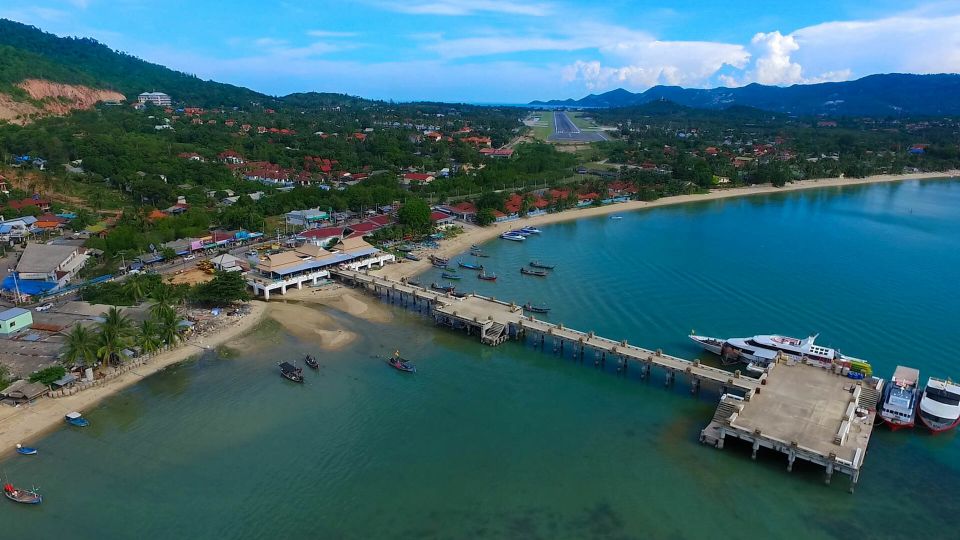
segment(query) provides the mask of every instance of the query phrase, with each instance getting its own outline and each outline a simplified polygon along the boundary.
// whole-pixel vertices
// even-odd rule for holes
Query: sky
[[[659,84],[701,88],[756,83],[779,85],[849,80],[876,73],[960,73],[960,1],[880,0],[725,1],[533,0],[234,0],[227,2],[164,0],[0,0],[0,16],[35,26],[58,35],[90,37],[135,56],[204,78],[245,86],[272,95],[306,91],[338,92],[378,99],[490,103],[524,103],[536,99],[561,99],[622,88],[638,92]]]

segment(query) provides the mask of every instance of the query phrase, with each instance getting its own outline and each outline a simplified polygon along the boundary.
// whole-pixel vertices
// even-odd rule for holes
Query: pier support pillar
[[[792,472],[793,466],[796,458],[796,454],[795,450],[791,448],[789,452],[788,453],[788,463],[787,470],[788,472]]]
[[[824,481],[826,485],[830,485],[832,477],[834,470],[834,464],[831,462],[826,465],[825,476]]]
[[[858,482],[860,469],[856,469],[851,476],[851,480],[850,485],[848,490],[851,494],[855,492],[855,489]]]
[[[641,368],[640,375],[641,380],[646,380],[649,378],[650,370],[650,364],[648,363],[644,363]]]
[[[297,281],[297,288],[298,290],[302,290],[303,284],[303,282],[301,281]]]
[[[694,378],[691,382],[691,389],[690,391],[692,395],[697,395],[699,392],[701,384],[701,380],[698,378]]]
[[[724,446],[726,431],[722,425],[719,429],[719,432],[716,443],[715,448],[723,450]]]
[[[752,446],[752,452],[751,459],[756,460],[758,451],[760,447],[760,443],[759,439],[755,439]]]
[[[673,384],[675,376],[675,375],[674,371],[670,370],[668,370],[666,375],[665,382],[665,387],[669,387]]]

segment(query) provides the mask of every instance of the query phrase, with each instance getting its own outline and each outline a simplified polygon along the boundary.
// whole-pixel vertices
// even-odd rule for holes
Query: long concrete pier
[[[673,385],[678,374],[686,378],[694,395],[704,383],[712,385],[720,391],[721,399],[712,421],[701,433],[700,442],[722,449],[728,436],[751,444],[754,460],[762,447],[787,455],[787,471],[792,471],[796,458],[824,466],[826,484],[836,471],[849,476],[851,493],[857,484],[871,434],[883,381],[878,379],[854,380],[840,376],[839,372],[819,366],[785,362],[770,365],[759,377],[748,376],[629,344],[626,340],[615,340],[527,316],[518,304],[475,294],[459,295],[433,290],[405,280],[398,281],[352,270],[332,270],[331,275],[350,285],[362,287],[387,301],[409,307],[433,318],[436,324],[477,335],[482,343],[495,347],[511,338],[531,340],[544,351],[549,345],[555,353],[570,355],[582,362],[589,351],[598,367],[614,361],[619,375],[638,370],[641,379],[650,380],[652,367],[664,372],[664,385]]]

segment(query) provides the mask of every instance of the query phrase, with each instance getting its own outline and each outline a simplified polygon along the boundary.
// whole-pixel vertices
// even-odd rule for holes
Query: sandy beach
[[[251,312],[213,333],[194,336],[177,348],[160,354],[145,365],[127,372],[106,383],[69,396],[55,399],[44,397],[30,404],[17,407],[0,406],[0,449],[11,449],[18,443],[28,445],[47,432],[62,425],[64,415],[71,411],[88,412],[102,400],[130,386],[151,375],[200,353],[238,339],[258,324],[267,310],[267,304],[259,301],[251,301]]]
[[[960,175],[960,171],[947,171],[898,175],[878,175],[861,178],[837,178],[804,180],[791,183],[779,188],[768,185],[762,185],[713,190],[709,193],[667,197],[652,201],[635,201],[598,207],[591,207],[541,215],[483,227],[468,225],[464,227],[464,233],[452,239],[441,241],[439,249],[417,253],[424,256],[424,260],[418,261],[401,260],[401,263],[387,266],[379,273],[385,277],[396,279],[413,277],[429,269],[431,264],[425,255],[431,254],[448,258],[467,251],[471,245],[482,243],[498,236],[503,232],[525,226],[540,226],[564,221],[687,203],[802,190],[895,182],[909,180],[950,178]]]

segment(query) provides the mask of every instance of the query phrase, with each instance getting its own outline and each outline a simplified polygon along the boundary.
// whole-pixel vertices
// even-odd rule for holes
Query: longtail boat
[[[535,306],[527,302],[523,307],[524,310],[529,312],[545,314],[549,312],[550,308],[543,306]]]
[[[542,270],[529,270],[525,268],[521,268],[520,271],[521,274],[534,276],[541,277],[545,277],[549,274]]]
[[[11,501],[23,504],[40,504],[42,501],[42,496],[34,491],[16,488],[11,483],[6,483],[3,490],[6,497]]]
[[[450,280],[458,280],[462,279],[462,276],[454,274],[444,272],[441,276],[442,278]]]
[[[551,270],[555,268],[555,265],[546,264],[536,260],[530,262],[529,265],[534,268],[545,269]]]
[[[486,274],[485,271],[481,271],[478,275],[478,279],[488,281],[495,281],[498,277],[494,274]]]
[[[458,261],[458,263],[459,267],[460,267],[472,270],[483,270],[483,265],[472,263],[466,263],[462,261]]]
[[[436,283],[432,283],[430,287],[431,289],[444,292],[452,292],[455,290],[455,286],[451,285],[441,285]]]

